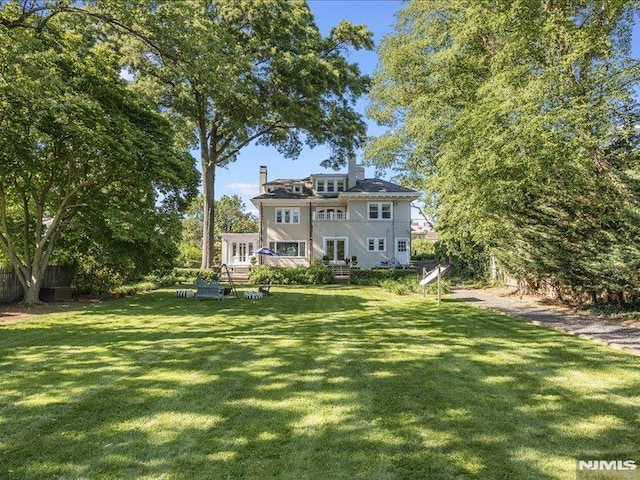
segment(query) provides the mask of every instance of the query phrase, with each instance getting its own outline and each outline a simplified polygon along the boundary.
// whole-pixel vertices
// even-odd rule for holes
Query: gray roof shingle
[[[373,179],[365,179],[359,180],[355,186],[347,190],[347,192],[356,193],[419,193],[415,190],[400,186],[391,182],[376,178]]]
[[[292,183],[297,183],[304,182],[309,179],[297,180],[288,180],[280,179],[267,183],[266,185],[273,186],[282,185],[281,187],[275,188],[270,192],[253,197],[253,200],[274,199],[293,199],[320,198],[327,198],[336,197],[341,194],[358,193],[370,193],[374,194],[395,193],[404,193],[419,194],[416,190],[406,188],[390,182],[376,178],[371,179],[365,179],[359,180],[355,186],[343,192],[337,192],[330,194],[314,195],[312,190],[305,186],[302,193],[294,193],[287,187]]]

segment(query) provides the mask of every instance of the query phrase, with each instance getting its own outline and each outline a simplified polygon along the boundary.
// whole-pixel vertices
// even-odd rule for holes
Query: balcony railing
[[[348,221],[348,214],[344,212],[314,212],[314,220],[319,221]]]

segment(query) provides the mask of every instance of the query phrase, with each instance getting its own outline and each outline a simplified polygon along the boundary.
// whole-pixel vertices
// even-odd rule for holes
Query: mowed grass
[[[640,460],[640,357],[585,340],[448,300],[438,306],[432,297],[391,295],[379,289],[335,286],[318,288],[273,287],[274,296],[258,301],[235,299],[203,301],[175,298],[173,291],[164,290],[0,327],[0,479],[271,479],[575,479],[576,459],[605,458]]]

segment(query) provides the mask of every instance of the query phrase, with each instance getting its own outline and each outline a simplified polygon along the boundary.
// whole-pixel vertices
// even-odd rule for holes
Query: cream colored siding
[[[258,246],[270,246],[272,242],[304,242],[304,257],[261,257],[261,263],[284,266],[307,265],[312,259],[321,260],[326,251],[325,247],[328,239],[345,239],[345,257],[357,256],[359,268],[369,268],[378,266],[384,262],[391,262],[395,260],[397,239],[408,239],[410,226],[410,202],[404,199],[382,198],[364,198],[352,199],[345,205],[324,205],[288,202],[286,204],[262,205],[262,237]],[[344,215],[333,218],[326,216],[314,221],[312,217],[312,213],[324,208],[342,209],[346,214],[347,221]],[[376,205],[377,212],[390,211],[389,218],[368,219],[372,204]],[[289,212],[289,221],[294,219],[294,208],[299,223],[278,223],[278,219],[285,220],[285,211]],[[373,252],[369,250],[369,239],[374,240],[375,248]],[[280,216],[276,215],[276,209],[280,210]],[[385,250],[380,251],[381,245]]]
[[[262,263],[267,264],[284,266],[309,265],[311,246],[309,243],[310,233],[310,208],[308,204],[304,205],[293,205],[289,204],[285,205],[263,205],[262,214],[262,233],[261,246],[268,246],[272,242],[305,242],[305,257],[288,257],[284,256],[272,257],[266,256],[262,258]],[[277,223],[276,209],[281,210],[284,216],[284,210],[290,210],[291,220],[293,217],[292,209],[296,210],[298,217],[298,223]]]

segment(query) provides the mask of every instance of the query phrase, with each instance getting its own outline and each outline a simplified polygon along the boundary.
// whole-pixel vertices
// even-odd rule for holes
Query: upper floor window
[[[293,185],[292,189],[293,193],[302,193],[302,185]]]
[[[300,208],[275,208],[276,216],[276,223],[296,224],[300,223]]]
[[[315,183],[315,188],[317,193],[329,193],[340,192],[345,191],[345,179],[325,178],[321,179],[317,179]]]
[[[373,220],[388,220],[392,219],[392,206],[391,202],[380,202],[376,203],[368,203],[368,219]]]

